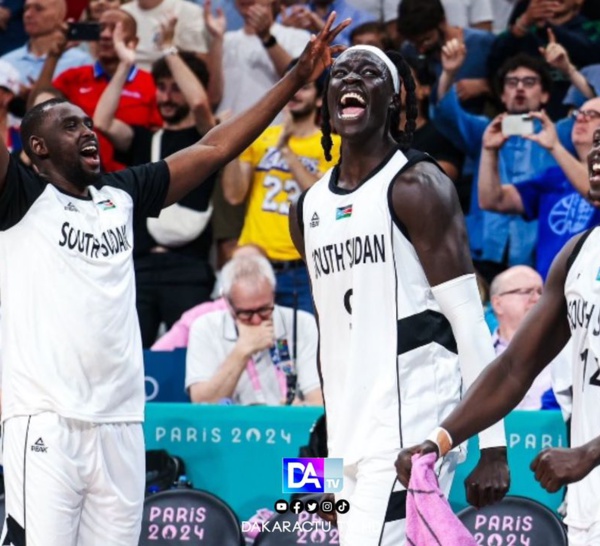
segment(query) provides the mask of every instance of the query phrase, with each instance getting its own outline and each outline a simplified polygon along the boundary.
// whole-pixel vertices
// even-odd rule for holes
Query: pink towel
[[[417,454],[412,457],[412,469],[406,504],[406,546],[477,546],[475,539],[453,512],[447,500],[439,488],[434,468],[436,456],[433,452],[422,456]]]

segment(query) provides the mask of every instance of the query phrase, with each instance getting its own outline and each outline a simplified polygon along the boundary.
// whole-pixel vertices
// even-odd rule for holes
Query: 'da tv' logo
[[[339,458],[283,458],[283,493],[291,494],[296,493],[330,493],[341,492],[343,485],[343,459]]]

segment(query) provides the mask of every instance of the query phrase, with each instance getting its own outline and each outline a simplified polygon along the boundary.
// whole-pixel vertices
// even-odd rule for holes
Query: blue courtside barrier
[[[212,492],[228,503],[243,521],[263,507],[272,507],[275,500],[286,497],[282,492],[282,458],[297,457],[299,447],[306,444],[311,426],[322,413],[322,409],[313,407],[276,407],[254,406],[248,407],[163,403],[148,403],[146,409],[145,437],[148,449],[165,449],[185,460],[187,474],[194,486]],[[515,411],[507,417],[506,424],[509,446],[509,460],[512,476],[510,494],[530,497],[555,511],[562,499],[562,493],[548,494],[538,485],[529,469],[530,462],[544,446],[566,446],[566,433],[559,411]],[[466,507],[463,482],[477,459],[476,450],[472,444],[467,461],[459,466],[450,498],[453,508],[458,511]]]

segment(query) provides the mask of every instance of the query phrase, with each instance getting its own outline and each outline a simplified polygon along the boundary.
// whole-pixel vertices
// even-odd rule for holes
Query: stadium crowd
[[[108,172],[161,159],[197,141],[215,125],[250,106],[289,70],[313,33],[319,32],[331,10],[353,22],[335,40],[344,46],[363,44],[402,52],[415,78],[418,113],[412,147],[430,154],[454,182],[467,220],[469,242],[489,325],[503,344],[507,344],[487,293],[496,276],[514,266],[533,266],[543,280],[554,257],[568,238],[600,223],[599,213],[588,197],[586,156],[600,122],[600,104],[595,97],[600,85],[600,9],[591,0],[397,0],[316,0],[311,2],[266,0],[226,0],[218,6],[185,0],[93,0],[67,3],[63,0],[3,0],[0,7],[0,133],[11,153],[28,165],[19,131],[20,118],[33,106],[53,97],[66,98],[92,117],[99,136],[102,167]],[[313,313],[307,270],[290,237],[287,217],[290,203],[339,160],[339,141],[335,134],[331,160],[326,160],[321,147],[320,113],[324,78],[302,87],[268,129],[242,155],[156,219],[145,220],[136,226],[134,252],[138,313],[144,349],[167,350],[187,346],[189,333],[201,314],[192,309],[227,309],[237,322],[246,322],[253,328],[267,322],[271,338],[252,347],[270,352],[274,304],[298,311]],[[221,300],[218,273],[239,247],[254,247],[268,262],[274,273],[274,297],[267,296],[257,314],[239,313],[230,294]],[[503,309],[520,307],[534,301],[535,290],[502,291]],[[239,380],[245,369],[245,357],[234,373]],[[314,334],[294,329],[294,339]],[[530,407],[547,407],[541,398]],[[204,364],[194,358],[194,368]]]
[[[524,317],[538,301],[552,261],[570,238],[600,224],[598,202],[590,198],[587,156],[600,131],[600,6],[593,0],[225,0],[80,0],[0,0],[0,137],[16,160],[34,170],[19,128],[28,110],[52,98],[64,99],[80,107],[97,129],[103,171],[111,172],[160,160],[196,143],[214,127],[249,108],[294,66],[312,35],[322,30],[331,12],[353,21],[335,39],[339,46],[366,45],[402,53],[415,79],[416,116],[412,148],[429,154],[454,183],[466,221],[470,252],[477,273],[481,299],[497,355],[504,351]],[[133,252],[137,310],[143,347],[161,352],[188,347],[185,387],[192,402],[209,403],[322,405],[323,399],[317,369],[317,330],[307,268],[290,235],[288,224],[289,204],[340,161],[340,137],[333,133],[328,155],[322,149],[324,76],[300,88],[274,121],[244,152],[155,218],[137,219]],[[534,384],[518,407],[522,409],[560,408],[570,419],[570,358],[564,351]],[[405,110],[401,111],[399,128],[406,126]],[[360,97],[350,103],[351,108],[361,108]]]

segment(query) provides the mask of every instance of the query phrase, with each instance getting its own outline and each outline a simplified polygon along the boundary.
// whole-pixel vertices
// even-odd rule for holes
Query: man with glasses
[[[543,281],[541,276],[533,269],[527,266],[513,266],[497,276],[490,286],[490,294],[491,304],[498,321],[498,325],[493,334],[492,338],[496,355],[501,354],[508,346],[522,321],[540,298],[543,288]],[[551,407],[556,408],[556,400],[552,392],[552,374],[549,366],[535,379],[532,385],[515,409],[539,410]]]
[[[473,171],[471,202],[467,217],[467,225],[471,252],[476,268],[490,283],[494,276],[510,266],[520,264],[533,265],[537,234],[536,226],[517,215],[500,215],[483,211],[480,207],[478,192],[479,164],[482,152],[482,138],[491,120],[486,116],[475,116],[465,111],[460,105],[454,82],[455,76],[462,65],[467,53],[464,43],[453,39],[444,45],[442,52],[443,71],[438,85],[438,102],[435,106],[433,121],[441,132],[466,154]],[[542,60],[526,55],[517,55],[507,61],[498,74],[497,89],[506,114],[519,115],[540,110],[549,98],[551,79],[546,65]],[[533,140],[511,135],[497,150],[497,167],[500,184],[517,184],[557,164],[548,150]],[[566,150],[572,153],[571,134],[572,120],[563,120],[556,125],[559,139]],[[535,131],[540,129],[540,122],[534,121]]]
[[[223,267],[221,277],[223,296],[227,304],[227,309],[200,316],[191,326],[186,362],[185,386],[193,403],[218,403],[226,400],[241,405],[263,404],[268,405],[290,404],[323,405],[322,397],[316,362],[317,332],[315,320],[309,313],[275,305],[275,276],[269,261],[261,256],[242,256],[234,258]]]
[[[536,269],[545,279],[555,256],[571,237],[592,227],[600,224],[600,210],[588,202],[589,184],[587,176],[586,156],[592,146],[595,130],[600,128],[600,97],[585,102],[581,110],[575,110],[571,138],[577,154],[577,158],[568,153],[557,137],[556,127],[545,112],[531,112],[531,116],[542,124],[541,132],[522,137],[536,143],[551,154],[558,164],[532,176],[529,180],[522,181],[517,184],[501,183],[499,167],[499,151],[506,145],[508,137],[502,133],[502,114],[494,119],[484,133],[479,174],[479,202],[483,209],[496,212],[521,215],[527,221],[537,220]]]

